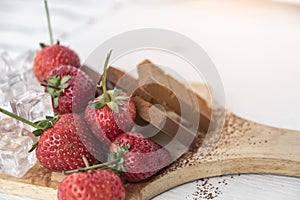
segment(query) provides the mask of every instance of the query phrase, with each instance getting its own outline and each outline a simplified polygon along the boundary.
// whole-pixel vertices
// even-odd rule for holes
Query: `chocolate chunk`
[[[148,122],[159,130],[166,134],[167,135],[171,138],[174,138],[182,144],[186,146],[191,146],[195,139],[197,134],[197,131],[188,129],[179,122],[172,118],[168,113],[163,111],[158,107],[146,101],[140,97],[136,96],[132,98],[136,106],[137,112],[142,119]]]
[[[187,88],[181,83],[169,75],[165,74],[165,72],[161,69],[149,61],[147,60],[138,65],[139,82],[139,86],[147,95],[151,97],[149,102],[153,104],[159,104],[163,106],[168,110],[172,110],[185,119],[191,123],[200,130],[207,131],[209,126],[210,121],[211,111],[204,100],[196,94]]]
[[[120,70],[113,67],[109,67],[107,73],[107,80],[108,80],[127,93],[132,95],[132,98],[136,106],[137,111],[139,118],[139,124],[141,120],[145,121],[153,126],[158,130],[169,136],[171,139],[175,137],[182,144],[186,146],[190,146],[193,142],[197,134],[197,130],[190,129],[186,126],[188,123],[176,120],[175,114],[172,115],[159,109],[159,108],[154,106],[151,102],[156,102],[144,89],[138,86],[138,81],[128,74]],[[181,118],[176,115],[179,119]]]

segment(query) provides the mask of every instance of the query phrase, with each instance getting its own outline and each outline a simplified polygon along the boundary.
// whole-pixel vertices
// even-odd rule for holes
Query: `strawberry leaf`
[[[42,128],[35,130],[37,131],[33,131],[36,132],[38,134],[40,131],[41,130],[43,131],[54,126],[54,124],[58,121],[59,117],[59,115],[55,115],[54,117],[50,116],[46,116],[46,119],[45,120],[41,120],[33,123],[40,127]],[[34,135],[39,136],[42,134],[37,135],[36,134]]]
[[[113,92],[112,96],[114,97],[118,97],[118,95],[123,91],[120,89],[114,89]]]
[[[69,87],[69,84],[65,83],[66,84],[61,85],[61,89],[65,89]]]
[[[43,43],[39,43],[40,47],[43,48],[47,47],[47,45]]]
[[[96,102],[92,104],[92,108],[96,110],[98,110],[102,108],[107,104],[105,103],[104,102],[102,98],[100,101],[96,101]]]
[[[120,105],[124,105],[126,103],[122,100],[114,100],[115,103],[120,106]]]
[[[127,96],[119,96],[115,97],[115,100],[127,100],[131,97]]]
[[[32,132],[36,137],[37,137],[41,136],[44,131],[43,129],[38,129]]]
[[[61,79],[60,83],[63,84],[64,84],[72,78],[72,76],[67,75],[69,76],[65,76]]]
[[[118,104],[113,101],[109,102],[108,101],[107,105],[113,112],[118,113],[119,113],[119,108]]]
[[[120,146],[118,142],[116,142],[113,146],[114,151],[115,152],[108,155],[108,162],[110,162],[119,159],[120,161],[113,166],[112,167],[113,171],[116,172],[125,171],[124,162],[124,157],[126,153],[127,153],[130,148],[130,144],[124,145],[126,146],[120,147]]]
[[[28,152],[30,153],[31,152],[35,149],[37,148],[38,144],[38,142],[36,142],[31,148]]]
[[[58,103],[59,98],[58,97],[54,97],[53,100],[54,107],[57,108],[59,105],[59,101]]]

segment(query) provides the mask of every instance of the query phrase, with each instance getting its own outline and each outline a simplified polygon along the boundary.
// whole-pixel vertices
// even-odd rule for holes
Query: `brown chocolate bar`
[[[137,112],[141,118],[149,123],[159,130],[167,135],[172,139],[177,138],[175,139],[185,146],[189,146],[192,145],[197,134],[197,130],[192,130],[187,128],[177,121],[167,113],[138,96],[135,96],[132,98],[136,106]]]
[[[149,61],[147,60],[138,65],[139,82],[139,86],[141,90],[147,93],[151,98],[149,102],[153,104],[160,104],[164,106],[168,110],[172,110],[185,119],[191,123],[200,130],[207,131],[209,126],[210,121],[211,111],[204,100],[196,94],[190,90],[186,88],[183,84],[179,82],[169,75],[165,74],[165,72],[161,69]]]
[[[113,84],[124,91],[129,95],[134,96],[139,96],[143,98],[144,100],[149,101],[149,102],[154,101],[150,95],[144,90],[142,88],[138,87],[138,81],[130,75],[121,70],[118,69],[114,67],[110,66],[107,70],[107,80],[109,81]]]
[[[140,118],[153,126],[158,130],[159,130],[167,135],[172,139],[175,137],[181,144],[190,146],[194,139],[197,134],[197,130],[192,127],[190,123],[179,118],[181,117],[176,114],[171,112],[165,112],[154,106],[154,104],[162,104],[165,102],[159,102],[154,98],[142,87],[138,87],[138,81],[128,74],[118,69],[113,67],[109,67],[107,73],[107,80],[114,84],[119,88],[132,95],[134,101],[137,108],[137,112]],[[163,86],[156,84],[157,90],[164,90]],[[166,98],[170,98],[168,95]],[[197,113],[198,117],[200,115]]]

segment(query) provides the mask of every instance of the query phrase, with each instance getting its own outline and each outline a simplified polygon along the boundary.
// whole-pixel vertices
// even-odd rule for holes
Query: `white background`
[[[269,1],[262,1],[198,0],[151,0],[138,0],[98,1],[94,0],[80,1],[70,1],[49,0],[55,37],[60,39],[62,43],[68,45],[79,53],[82,61],[100,44],[114,35],[139,28],[163,28],[172,30],[185,35],[195,41],[204,49],[214,62],[221,76],[224,86],[226,98],[226,108],[245,118],[261,123],[273,126],[291,129],[300,130],[300,91],[298,87],[300,83],[300,6],[296,4],[287,4]],[[5,50],[14,57],[28,49],[36,49],[40,41],[48,41],[46,25],[42,1],[31,0],[27,1],[13,0],[13,1],[0,1],[0,50]],[[267,175],[242,175],[231,178],[227,177],[228,185],[221,188],[222,193],[217,199],[283,199],[296,200],[300,199],[300,179]],[[155,199],[191,199],[196,183],[194,182],[179,187],[160,195]],[[179,66],[175,69],[188,79],[192,80],[192,76],[186,71]],[[212,178],[208,181],[217,185],[218,180],[223,180],[224,176],[220,178]],[[0,199],[15,199],[4,195]]]

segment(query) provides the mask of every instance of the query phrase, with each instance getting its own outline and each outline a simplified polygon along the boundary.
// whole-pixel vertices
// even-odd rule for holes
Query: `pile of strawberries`
[[[76,200],[125,199],[124,182],[138,182],[149,178],[171,162],[170,153],[161,146],[150,139],[145,137],[141,133],[131,132],[136,116],[136,111],[134,103],[126,93],[118,89],[107,88],[106,71],[111,53],[109,52],[105,61],[101,84],[96,86],[87,74],[80,69],[80,60],[77,54],[69,48],[59,44],[54,44],[50,33],[51,46],[41,45],[42,49],[37,54],[34,61],[34,72],[37,78],[51,96],[53,108],[56,115],[37,122],[31,122],[1,108],[0,112],[4,113],[36,128],[33,134],[39,138],[38,142],[33,146],[31,151],[36,148],[36,155],[39,162],[42,166],[52,171],[63,172],[67,175],[58,187],[58,200]],[[96,97],[95,92],[99,86],[103,92],[100,96]],[[48,23],[50,23],[47,2],[45,1]]]
[[[74,52],[63,46],[57,44],[43,48],[37,55],[34,64],[34,71],[39,81],[45,78],[41,84],[45,87],[45,91],[51,95],[54,112],[59,115],[35,123],[38,129],[33,134],[40,136],[36,150],[36,155],[41,165],[52,171],[60,171],[70,175],[65,178],[58,187],[58,200],[81,199],[125,199],[125,191],[122,179],[131,182],[137,182],[148,178],[170,163],[170,156],[169,152],[153,141],[145,137],[141,133],[131,132],[136,115],[135,105],[129,96],[119,89],[106,89],[106,70],[111,53],[107,54],[101,84],[103,94],[95,98],[96,86],[87,74],[74,65],[79,59]],[[98,162],[107,160],[107,164]]]

